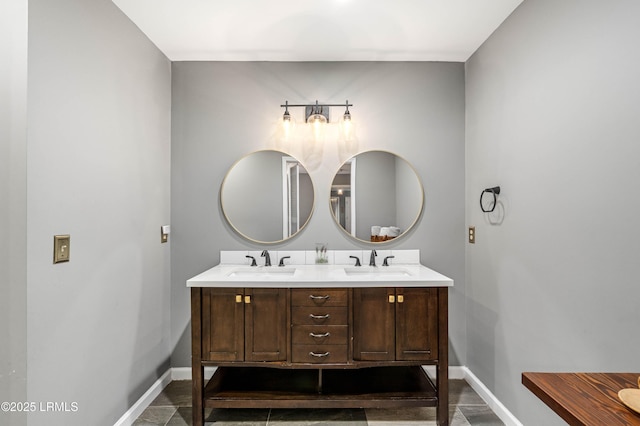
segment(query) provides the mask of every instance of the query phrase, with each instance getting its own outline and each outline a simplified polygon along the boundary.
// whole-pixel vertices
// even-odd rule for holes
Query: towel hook
[[[497,195],[500,194],[500,186],[495,186],[497,187],[488,188],[484,189],[481,194],[480,199],[480,206],[482,211],[486,213],[493,212],[496,206],[497,202]],[[493,202],[489,208],[485,210],[483,203],[483,197],[485,193],[492,193],[493,195]]]

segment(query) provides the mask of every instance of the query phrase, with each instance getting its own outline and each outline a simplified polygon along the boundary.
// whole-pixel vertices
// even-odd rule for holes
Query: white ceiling
[[[232,61],[446,61],[465,62],[476,50],[523,0],[324,0],[315,2],[305,0],[112,0],[172,61],[199,60]]]

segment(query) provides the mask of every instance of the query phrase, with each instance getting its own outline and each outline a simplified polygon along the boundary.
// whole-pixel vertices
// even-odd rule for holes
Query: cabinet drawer
[[[347,336],[347,325],[322,326],[302,325],[295,325],[292,330],[292,344],[309,344],[307,345],[322,344],[345,345],[348,343]]]
[[[346,307],[294,307],[292,310],[292,325],[346,325],[348,316]]]
[[[293,345],[292,350],[292,362],[297,363],[347,363],[347,345]]]
[[[292,306],[347,306],[348,302],[347,289],[331,289],[319,288],[317,289],[293,289],[291,294]]]

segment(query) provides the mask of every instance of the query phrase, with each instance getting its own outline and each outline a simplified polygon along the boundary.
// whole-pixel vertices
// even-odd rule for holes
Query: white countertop
[[[319,265],[293,265],[281,267],[275,266],[262,266],[252,267],[244,265],[220,264],[188,280],[187,287],[236,287],[271,288],[340,287],[345,288],[356,287],[453,287],[453,280],[433,270],[418,264],[395,264],[391,266],[360,266],[360,267],[331,264]]]

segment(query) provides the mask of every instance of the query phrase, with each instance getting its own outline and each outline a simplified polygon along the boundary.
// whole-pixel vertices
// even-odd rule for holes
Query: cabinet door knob
[[[330,355],[330,352],[321,353],[309,352],[309,355],[315,357],[326,357]]]
[[[388,298],[388,302],[391,303],[395,303],[395,296],[393,295],[389,295]]]
[[[235,299],[236,303],[242,303],[242,295],[239,294],[235,296]]]
[[[251,302],[251,296],[248,295],[244,297],[244,300],[245,304],[250,304]]]
[[[402,295],[398,295],[397,298],[397,302],[399,303],[403,303],[404,301],[404,296]]]

